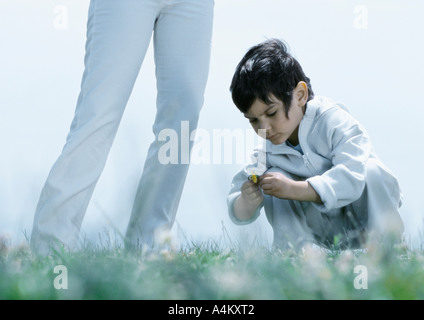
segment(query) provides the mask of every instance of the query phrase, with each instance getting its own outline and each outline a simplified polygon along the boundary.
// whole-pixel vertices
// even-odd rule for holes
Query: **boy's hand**
[[[269,172],[259,177],[259,184],[265,194],[273,196],[284,199],[290,199],[290,191],[293,185],[294,181],[290,179],[284,175],[278,172]]]
[[[262,203],[263,199],[263,195],[259,187],[258,183],[255,183],[249,180],[244,183],[241,188],[241,196],[246,205],[253,208],[256,208]]]
[[[297,181],[293,180],[278,172],[269,172],[259,177],[259,185],[262,189],[264,194],[277,197],[283,199],[288,199],[302,201],[307,201],[319,203],[323,203],[319,195],[307,181]]]

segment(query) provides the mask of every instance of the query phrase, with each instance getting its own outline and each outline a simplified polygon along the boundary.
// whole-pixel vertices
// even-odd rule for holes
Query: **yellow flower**
[[[253,174],[249,176],[249,180],[256,184],[258,181],[257,175]]]

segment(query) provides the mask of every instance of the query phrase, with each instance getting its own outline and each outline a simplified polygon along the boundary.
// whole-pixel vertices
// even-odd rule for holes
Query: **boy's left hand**
[[[284,199],[290,199],[290,191],[294,181],[281,173],[277,172],[269,172],[259,177],[259,184],[265,194],[276,197]]]

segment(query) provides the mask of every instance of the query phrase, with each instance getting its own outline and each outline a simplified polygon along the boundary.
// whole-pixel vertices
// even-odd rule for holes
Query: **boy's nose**
[[[269,123],[267,122],[260,122],[259,124],[259,128],[257,129],[262,130],[264,130],[266,132],[270,131],[271,127]]]

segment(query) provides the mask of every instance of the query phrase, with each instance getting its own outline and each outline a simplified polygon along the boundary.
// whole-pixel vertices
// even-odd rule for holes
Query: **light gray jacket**
[[[383,169],[385,176],[380,180],[393,185],[387,187],[392,190],[399,188],[397,180],[394,176],[378,159],[374,151],[367,133],[363,126],[351,115],[344,105],[335,102],[325,97],[317,97],[308,102],[306,111],[299,128],[299,141],[303,155],[285,143],[278,145],[273,145],[270,141],[266,141],[266,165],[268,169],[275,167],[286,172],[296,179],[308,181],[321,198],[323,204],[312,203],[320,212],[327,212],[333,209],[343,207],[357,200],[361,195],[364,189],[366,181],[366,171],[365,167],[368,159],[374,158]],[[236,224],[247,224],[259,217],[260,206],[253,218],[248,221],[239,221],[233,214],[233,203],[240,194],[241,186],[247,179],[247,170],[243,169],[234,176],[227,200],[230,216]]]

